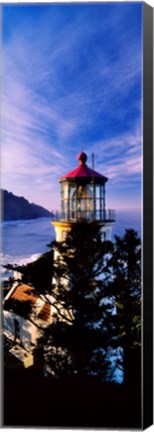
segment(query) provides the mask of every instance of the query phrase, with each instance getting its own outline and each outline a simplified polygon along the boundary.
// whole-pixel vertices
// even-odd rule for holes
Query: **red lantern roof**
[[[94,179],[96,184],[101,184],[105,183],[108,179],[108,178],[100,174],[87,166],[86,161],[87,161],[87,157],[86,153],[82,152],[78,155],[79,164],[78,167],[68,173],[60,178],[59,181],[79,180],[81,179],[90,181]]]

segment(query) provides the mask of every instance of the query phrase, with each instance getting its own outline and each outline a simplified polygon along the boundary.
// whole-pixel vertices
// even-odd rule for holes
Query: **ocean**
[[[1,223],[1,263],[2,269],[1,274],[2,280],[8,277],[5,272],[3,265],[10,263],[13,264],[25,264],[33,261],[37,259],[39,255],[50,250],[47,246],[55,237],[55,232],[54,228],[51,223],[50,218],[37,218],[39,219],[28,220],[24,220],[4,222]],[[114,242],[114,236],[116,235],[123,236],[126,228],[132,228],[136,230],[141,237],[141,213],[138,211],[117,211],[116,216],[116,221],[113,225],[112,230],[112,239]]]

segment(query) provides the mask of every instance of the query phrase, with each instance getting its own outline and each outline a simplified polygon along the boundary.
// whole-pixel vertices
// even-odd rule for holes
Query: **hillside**
[[[51,212],[38,205],[34,204],[35,203],[30,204],[28,200],[23,197],[19,197],[14,195],[13,193],[9,192],[6,190],[1,190],[2,198],[2,218],[4,221],[17,220],[22,220],[35,219],[41,217],[51,217]]]

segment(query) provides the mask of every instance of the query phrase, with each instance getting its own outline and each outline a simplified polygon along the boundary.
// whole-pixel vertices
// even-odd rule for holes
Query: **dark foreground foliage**
[[[141,428],[140,395],[140,389],[137,387],[126,387],[122,385],[117,385],[113,383],[102,383],[96,379],[88,378],[81,381],[74,378],[70,380],[61,379],[45,378],[42,377],[32,370],[25,370],[21,369],[13,370],[5,368],[4,377],[4,412],[3,423],[5,427],[13,426],[28,427],[67,427],[108,428]]]
[[[128,428],[141,428],[141,289],[141,244],[136,232],[132,230],[127,230],[123,238],[116,237],[114,245],[108,242],[102,243],[99,232],[94,225],[89,235],[87,224],[84,228],[80,226],[68,235],[65,242],[53,244],[59,255],[56,263],[50,266],[52,256],[48,255],[48,260],[38,261],[26,276],[32,280],[37,292],[46,295],[51,286],[48,269],[53,272],[55,281],[52,285],[52,301],[56,307],[57,314],[53,323],[49,326],[36,350],[37,362],[33,367],[25,370],[16,366],[10,367],[10,360],[7,355],[4,362],[4,417],[3,422],[5,426],[36,427]],[[106,381],[107,374],[109,369],[108,360],[108,347],[116,348],[119,346],[123,348],[123,355],[117,366],[123,370],[124,378],[123,384]],[[44,368],[44,353],[50,371],[57,373],[55,379],[50,375],[45,377],[42,372]],[[102,347],[104,357],[98,358],[95,354],[95,349]],[[89,375],[96,369],[98,378]],[[113,304],[116,308],[116,314],[112,313]],[[95,366],[91,361],[95,359]],[[103,272],[103,278],[100,277]]]
[[[41,341],[41,345],[45,347],[45,356],[49,367],[57,376],[61,377],[64,373],[85,376],[96,372],[103,379],[107,378],[108,374],[111,375],[109,370],[111,362],[108,353],[108,348],[112,342],[112,331],[111,313],[113,306],[110,301],[106,302],[106,286],[110,277],[110,269],[107,265],[108,260],[108,256],[112,251],[112,243],[108,241],[102,242],[101,230],[98,224],[94,223],[88,224],[85,222],[75,224],[70,232],[67,233],[66,239],[62,242],[54,242],[54,247],[57,257],[54,261],[53,270],[54,279],[52,285],[52,304],[56,309],[57,313],[55,319],[44,333],[44,337]]]
[[[42,293],[46,292],[51,291],[51,283],[53,268],[53,251],[51,250],[48,252],[43,254],[35,261],[28,264],[22,266],[20,265],[16,265],[8,264],[4,266],[7,272],[13,271],[19,272],[21,275],[21,279],[19,280],[19,284],[21,282],[32,285],[35,287],[37,293]]]
[[[89,224],[82,222],[75,225],[67,235],[65,241],[59,243],[55,242],[54,247],[58,255],[53,266],[54,283],[52,285],[52,295],[53,303],[57,308],[57,318],[48,328],[40,342],[44,348],[47,364],[55,374],[60,377],[66,372],[80,376],[90,375],[94,373],[102,380],[112,380],[114,373],[114,369],[119,368],[123,373],[125,384],[140,383],[141,377],[141,242],[136,231],[130,229],[125,231],[125,235],[121,238],[116,235],[114,244],[108,241],[102,241],[101,230],[97,223]],[[111,351],[118,351],[120,346],[123,355],[116,359],[116,365],[111,356]]]

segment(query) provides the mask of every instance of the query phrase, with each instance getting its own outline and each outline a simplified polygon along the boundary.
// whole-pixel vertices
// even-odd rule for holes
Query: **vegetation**
[[[53,268],[53,252],[51,249],[49,252],[45,253],[38,258],[37,260],[26,265],[16,265],[8,264],[3,267],[5,267],[7,272],[14,271],[20,274],[20,277],[19,282],[21,282],[33,285],[38,293],[40,292],[43,293],[51,291],[51,283]]]
[[[113,427],[141,428],[140,384],[141,340],[141,246],[139,237],[134,230],[127,230],[122,238],[116,236],[114,243],[101,241],[101,232],[97,224],[80,223],[75,225],[62,243],[55,242],[51,244],[51,252],[42,256],[38,261],[22,268],[23,282],[34,284],[36,292],[42,293],[55,309],[54,320],[44,333],[43,339],[40,339],[36,352],[38,361],[44,358],[51,373],[46,377],[41,374],[37,375],[37,370],[20,372],[23,377],[23,387],[19,384],[18,395],[26,395],[32,399],[30,407],[35,399],[38,409],[34,413],[33,408],[26,419],[21,405],[20,415],[16,413],[17,425],[21,425],[20,417],[25,425],[42,426]],[[114,367],[121,369],[124,377],[123,383],[119,385],[112,381],[114,376]],[[14,375],[10,376],[11,372],[6,370],[6,382],[13,385]],[[112,353],[120,348],[122,355],[113,362]],[[8,417],[12,415],[12,424],[14,424],[15,406],[11,413],[6,411],[7,425]],[[57,257],[53,264],[53,248]],[[61,413],[61,420],[57,414]],[[9,390],[6,397],[9,399]]]
[[[28,300],[23,302],[16,299],[9,299],[5,301],[5,310],[12,311],[16,313],[18,315],[23,317],[24,318],[29,319],[31,314],[32,309],[32,305],[31,301]]]
[[[58,254],[53,270],[54,280],[52,287],[52,296],[50,300],[56,311],[54,322],[48,328],[40,342],[44,347],[46,360],[50,369],[57,376],[68,374],[81,376],[97,375],[103,380],[111,380],[114,376],[114,369],[118,368],[122,371],[125,385],[140,385],[141,379],[141,250],[140,239],[134,230],[127,230],[123,238],[115,237],[115,244],[101,241],[100,229],[96,224],[89,226],[80,223],[68,234],[64,242],[51,244]]]
[[[112,266],[113,280],[110,286],[110,289],[115,299],[116,311],[115,320],[115,324],[117,331],[117,336],[118,344],[123,348],[123,355],[119,367],[122,367],[124,374],[124,382],[129,385],[135,382],[141,383],[141,244],[140,239],[135,231],[131,229],[125,231],[123,238],[115,237],[115,242],[110,264]]]
[[[97,224],[78,223],[74,227],[67,235],[66,240],[60,243],[54,242],[54,248],[58,256],[54,263],[53,274],[52,294],[51,303],[56,308],[56,312],[54,321],[46,331],[42,343],[47,349],[47,353],[46,358],[51,369],[58,377],[62,374],[72,374],[78,376],[97,374],[104,380],[111,372],[109,367],[111,362],[109,354],[109,348],[111,340],[110,317],[113,306],[110,301],[106,301],[106,285],[110,276],[110,269],[107,265],[108,257],[112,250],[112,242],[102,242],[100,229]]]

